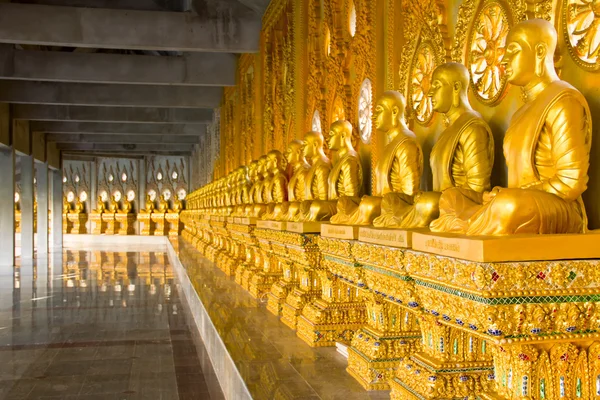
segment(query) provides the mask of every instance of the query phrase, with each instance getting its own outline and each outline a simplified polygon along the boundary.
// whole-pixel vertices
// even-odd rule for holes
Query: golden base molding
[[[74,234],[86,234],[87,232],[85,224],[86,224],[89,215],[82,213],[78,214],[72,213],[68,213],[66,217],[69,224],[67,224],[67,233]]]
[[[439,255],[479,262],[503,262],[536,261],[579,259],[600,259],[600,233],[595,231],[584,234],[557,234],[535,235],[519,235],[495,237],[471,236],[436,233],[413,233],[413,250],[422,251]]]
[[[421,332],[408,332],[400,334],[390,335],[380,334],[368,328],[362,328],[356,332],[348,349],[348,366],[347,371],[367,390],[390,390],[389,381],[394,375],[399,364],[402,359],[420,350]]]
[[[302,315],[298,318],[297,327],[297,336],[313,347],[334,346],[336,342],[340,342],[350,344],[356,330],[366,324],[366,308],[363,302],[359,301],[337,302],[329,302],[322,299],[317,299],[302,309]]]
[[[261,298],[265,295],[270,291],[272,285],[282,276],[282,272],[277,272],[269,273],[262,271],[260,271],[253,276],[250,281],[249,286],[249,291],[252,296],[256,298]]]
[[[284,280],[279,280],[272,285],[270,291],[267,295],[267,310],[277,316],[282,316],[282,308],[285,303],[287,297],[289,293],[293,290],[298,287],[298,283],[290,281],[288,283]]]
[[[316,299],[320,298],[321,294],[321,290],[307,290],[301,287],[298,287],[291,291],[291,293],[286,298],[282,308],[282,317],[281,321],[287,326],[296,331],[297,327],[298,318],[302,313],[302,311],[306,305]]]
[[[154,235],[155,225],[151,218],[151,214],[147,213],[139,213],[137,216],[137,220],[139,221],[141,225],[140,232],[141,235],[146,236]]]
[[[116,213],[115,218],[118,226],[117,233],[119,235],[131,235],[135,234],[134,224],[135,220],[135,215],[131,214],[123,213]]]

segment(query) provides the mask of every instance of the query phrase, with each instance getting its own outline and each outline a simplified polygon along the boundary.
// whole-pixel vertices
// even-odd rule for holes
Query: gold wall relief
[[[587,70],[596,71],[600,70],[600,6],[597,0],[563,0],[562,20],[563,24],[563,32],[568,50],[576,63],[581,67]]]

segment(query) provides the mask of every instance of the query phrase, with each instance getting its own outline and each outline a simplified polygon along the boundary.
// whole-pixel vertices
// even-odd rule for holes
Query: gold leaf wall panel
[[[273,0],[264,15],[259,54],[240,56],[237,87],[226,89],[221,109],[221,150],[215,177],[219,177],[273,149],[284,150],[289,141],[314,128],[326,130],[335,119],[343,117],[351,122],[356,134],[355,140],[368,174],[384,144],[375,131],[368,143],[360,140],[359,121],[365,115],[361,92],[367,78],[370,82],[373,101],[386,89],[397,89],[407,96],[409,125],[417,135],[427,158],[421,189],[431,190],[431,174],[428,156],[438,135],[444,128],[444,117],[432,113],[427,95],[432,70],[441,63],[452,60],[464,63],[471,73],[470,101],[491,126],[496,144],[492,185],[506,186],[506,168],[502,148],[504,134],[516,109],[522,105],[521,90],[506,84],[500,63],[505,36],[516,22],[531,18],[543,18],[551,21],[557,29],[560,42],[554,59],[562,77],[585,94],[592,112],[594,133],[600,125],[600,78],[600,19],[594,11],[594,2],[587,0],[350,0]],[[600,199],[600,141],[593,139],[589,188],[584,195],[592,228],[600,228],[600,208],[594,206]]]

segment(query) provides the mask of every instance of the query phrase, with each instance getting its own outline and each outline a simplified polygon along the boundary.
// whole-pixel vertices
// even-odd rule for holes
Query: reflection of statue
[[[71,205],[66,196],[63,196],[63,214],[67,214],[70,213],[71,209]]]
[[[162,213],[163,213],[167,212],[169,207],[165,195],[166,194],[162,194],[160,198],[160,199],[157,212]]]
[[[304,138],[304,155],[311,165],[305,176],[305,191],[304,200],[301,206],[301,210],[294,219],[296,221],[327,221],[335,212],[335,205],[327,201],[328,197],[328,177],[331,170],[331,163],[324,152],[324,136],[319,132],[308,132]]]
[[[148,193],[146,197],[145,208],[144,213],[151,213],[153,212],[155,207],[154,205],[154,201],[151,200],[151,197]]]
[[[463,218],[468,218],[472,206],[480,201],[483,191],[490,188],[490,178],[494,155],[494,143],[489,127],[479,114],[472,109],[467,96],[469,81],[469,73],[461,63],[447,63],[438,67],[433,73],[431,89],[427,95],[431,97],[434,111],[445,114],[449,125],[440,135],[432,151],[430,160],[433,176],[433,193],[427,193],[431,197],[428,202],[426,198],[415,200],[416,207],[438,209],[437,192],[443,192],[439,201],[439,218],[433,221],[430,226],[433,231],[454,230],[453,226]],[[454,199],[462,199],[455,203]]]
[[[544,20],[535,19],[519,23],[512,28],[507,39],[506,52],[502,61],[506,68],[508,81],[514,85],[523,87],[527,102],[514,114],[505,136],[503,147],[508,169],[508,188],[495,188],[481,199],[482,206],[469,213],[469,217],[456,231],[472,235],[502,235],[522,233],[538,234],[557,233],[578,233],[587,230],[587,220],[581,196],[587,187],[591,133],[591,117],[587,102],[580,92],[567,83],[559,79],[554,69],[553,58],[557,42],[557,34],[552,24]]]
[[[130,213],[132,209],[132,205],[130,201],[127,199],[125,199],[124,198],[122,207],[120,212],[128,214]]]
[[[77,198],[75,204],[75,205],[73,213],[76,214],[80,214],[84,212],[84,205],[79,198]]]
[[[115,195],[113,195],[109,206],[109,210],[111,213],[115,213],[119,211],[119,204],[117,200]]]
[[[106,210],[104,202],[102,198],[102,196],[98,196],[97,199],[97,207],[94,211],[95,214],[101,214],[105,212]]]
[[[358,154],[354,149],[352,143],[352,126],[348,121],[342,120],[333,123],[329,134],[328,143],[330,150],[336,152],[332,169],[328,178],[329,188],[328,197],[330,201],[337,200],[337,214],[331,217],[331,222],[335,224],[343,224],[357,207],[362,190],[362,184],[363,176],[361,162]]]
[[[282,212],[288,210],[282,210],[282,203],[287,202],[288,195],[287,191],[288,179],[285,174],[286,162],[281,152],[277,150],[272,150],[267,155],[267,163],[266,168],[269,172],[270,177],[267,184],[265,184],[266,194],[266,202],[268,205],[268,210],[262,217],[262,219],[273,219],[277,220],[281,218]]]
[[[304,155],[304,149],[305,143],[299,140],[294,140],[290,142],[284,155],[288,163],[287,176],[290,177],[287,188],[289,205],[286,212],[281,215],[280,220],[293,221],[300,211],[301,202],[305,199],[305,181],[306,175],[310,167]]]

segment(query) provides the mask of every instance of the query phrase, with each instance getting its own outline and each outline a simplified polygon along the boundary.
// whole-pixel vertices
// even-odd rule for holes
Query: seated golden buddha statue
[[[130,213],[132,209],[132,205],[130,201],[126,198],[123,199],[123,204],[121,208],[121,213],[129,214]]]
[[[74,210],[71,212],[74,214],[80,214],[84,213],[85,207],[83,203],[81,201],[79,197],[77,197],[76,200]]]
[[[265,185],[266,193],[267,212],[260,218],[264,220],[280,220],[283,213],[287,211],[287,208],[283,209],[283,207],[287,207],[288,193],[287,194],[288,179],[286,172],[287,161],[279,150],[271,150],[267,155],[267,168],[271,174],[267,184]]]
[[[407,218],[413,208],[413,199],[419,188],[423,167],[423,153],[414,133],[409,130],[404,121],[406,102],[403,95],[395,91],[386,91],[378,101],[374,109],[375,128],[386,135],[388,142],[376,166],[376,178],[373,192],[373,196],[363,196],[359,206],[349,215],[343,223],[354,225],[366,225],[373,224],[382,227],[412,227],[413,218]]]
[[[258,160],[256,171],[256,180],[251,190],[251,194],[253,201],[253,205],[250,217],[260,218],[265,213],[267,208],[265,204],[266,197],[265,195],[267,191],[265,187],[266,185],[266,179],[269,177],[269,173],[266,167],[267,159],[266,155],[262,155]]]
[[[495,188],[485,194],[474,211],[469,211],[466,218],[457,213],[457,217],[464,222],[453,225],[461,228],[452,231],[475,235],[547,234],[586,232],[587,220],[581,194],[587,189],[590,146],[591,142],[591,114],[586,100],[580,92],[566,82],[560,80],[555,71],[553,58],[557,43],[557,33],[552,24],[539,18],[519,23],[512,28],[507,38],[506,52],[502,59],[509,83],[524,88],[525,104],[514,113],[505,136],[503,147],[508,169],[508,188]],[[451,205],[458,210],[457,204],[455,200]]]
[[[149,194],[147,194],[146,197],[144,213],[151,213],[154,211],[155,207],[154,202]]]
[[[96,214],[101,214],[107,211],[106,210],[105,204],[102,198],[102,196],[97,196],[97,205],[96,209],[91,213]]]
[[[344,224],[356,209],[359,203],[362,190],[363,173],[360,158],[352,144],[352,125],[347,121],[341,120],[333,123],[329,132],[328,143],[330,150],[334,152],[334,159],[332,168],[328,178],[328,198],[330,202],[336,202],[336,209],[337,213],[331,217],[330,222],[334,224]]]
[[[109,212],[114,213],[118,212],[119,210],[119,204],[117,200],[115,195],[114,194],[111,198],[111,201],[109,207]]]
[[[300,211],[302,201],[305,199],[305,181],[306,175],[310,167],[304,155],[304,150],[305,142],[298,140],[294,140],[289,143],[284,156],[287,161],[287,175],[289,179],[287,187],[288,199],[288,204],[282,207],[285,211],[280,214],[279,220],[288,221],[293,221]]]
[[[160,197],[158,208],[155,212],[161,213],[165,213],[168,211],[169,207],[168,201],[166,199],[165,194],[162,194]]]
[[[248,183],[243,193],[244,212],[244,216],[252,216],[253,212],[255,193],[257,189],[258,175],[258,160],[252,160],[248,166]]]
[[[183,209],[183,204],[181,200],[177,197],[175,196],[173,200],[173,205],[172,209],[169,210],[169,212],[174,213],[180,213]]]
[[[63,196],[63,214],[67,214],[71,212],[71,205],[66,196]]]
[[[301,204],[301,208],[294,219],[297,222],[320,221],[328,221],[335,212],[335,202],[328,202],[328,178],[332,168],[331,162],[324,152],[324,144],[325,140],[323,136],[320,132],[313,131],[307,133],[304,138],[303,154],[310,164],[310,169],[306,172],[305,179],[305,187],[304,200]]]

